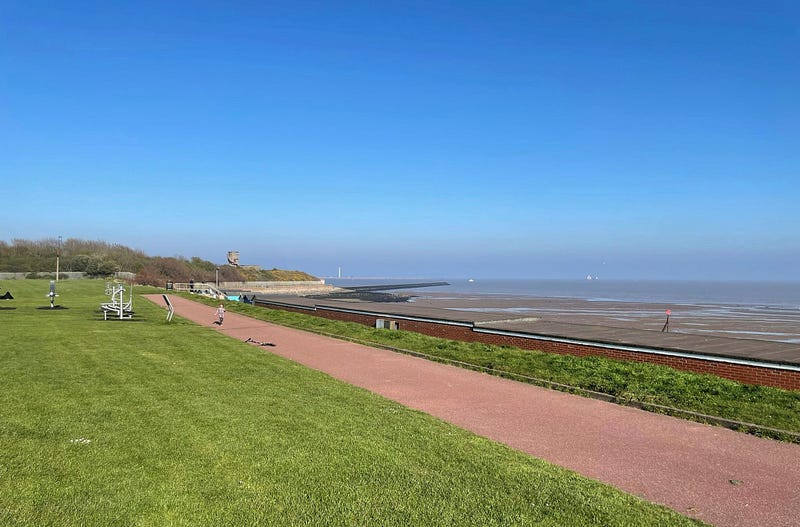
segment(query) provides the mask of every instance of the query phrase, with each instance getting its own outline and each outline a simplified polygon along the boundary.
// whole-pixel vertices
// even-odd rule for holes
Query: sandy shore
[[[671,310],[668,330],[675,333],[752,339],[800,344],[800,310],[724,304],[679,304],[673,305],[650,303],[595,301],[561,298],[540,298],[525,296],[504,296],[439,293],[424,293],[411,300],[419,306],[443,308],[461,312],[504,313],[510,318],[530,317],[551,321],[661,331],[667,319],[666,310]]]

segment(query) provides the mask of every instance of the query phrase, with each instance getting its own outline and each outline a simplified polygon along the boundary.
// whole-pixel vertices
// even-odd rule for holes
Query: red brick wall
[[[400,329],[447,339],[517,347],[523,349],[578,356],[601,356],[621,360],[655,363],[680,370],[710,374],[748,384],[764,385],[793,390],[800,390],[800,372],[712,361],[696,358],[689,358],[639,352],[580,344],[559,342],[526,337],[476,332],[469,326],[454,325],[442,323],[395,319],[387,315],[379,316],[337,311],[319,308],[315,311],[284,306],[270,305],[271,308],[303,313],[341,321],[354,322],[374,327],[377,319],[397,320]]]

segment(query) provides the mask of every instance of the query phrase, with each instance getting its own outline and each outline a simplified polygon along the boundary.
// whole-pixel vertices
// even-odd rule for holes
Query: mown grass
[[[336,321],[303,314],[229,302],[228,309],[282,325],[349,338],[421,353],[446,360],[458,361],[477,366],[604,393],[621,399],[655,404],[796,433],[800,433],[800,392],[762,386],[748,385],[711,375],[691,373],[653,364],[621,361],[599,357],[579,357],[482,344],[448,340],[405,331],[391,331],[372,328],[360,324]],[[756,429],[754,433],[781,439],[795,439],[787,434],[773,433]],[[196,296],[190,297],[211,304],[215,301]]]
[[[100,281],[60,281],[58,302],[65,310],[37,309],[46,305],[47,281],[29,280],[0,283],[17,297],[0,305],[0,352],[0,526],[216,525],[586,525],[621,526],[698,524],[678,514],[476,436],[435,419],[180,318],[167,325],[162,307],[135,298],[136,319],[103,321],[96,307],[106,298]]]

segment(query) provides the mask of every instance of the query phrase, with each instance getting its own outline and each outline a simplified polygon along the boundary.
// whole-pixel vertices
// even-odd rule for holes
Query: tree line
[[[59,272],[82,272],[91,277],[109,277],[120,271],[135,273],[137,283],[162,287],[167,281],[180,282],[214,282],[219,268],[219,281],[274,280],[313,280],[314,276],[298,271],[282,271],[275,269],[268,271],[237,268],[229,265],[221,265],[196,257],[188,259],[181,256],[172,257],[148,256],[142,251],[102,241],[90,241],[72,238],[65,240],[49,238],[40,240],[13,239],[10,243],[0,240],[0,272],[21,272],[33,275],[44,274],[55,275],[57,256],[59,261]]]

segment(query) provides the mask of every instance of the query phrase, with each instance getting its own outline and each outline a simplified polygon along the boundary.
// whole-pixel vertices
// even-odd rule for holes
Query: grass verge
[[[213,525],[602,525],[607,526],[698,525],[691,519],[479,437],[246,344],[178,318],[166,325],[162,307],[134,298],[134,321],[103,320],[97,306],[105,299],[103,281],[60,281],[58,309],[48,309],[46,280],[2,282],[17,298],[4,302],[0,311],[0,526]]]
[[[655,364],[621,361],[600,357],[579,357],[524,350],[517,348],[448,340],[406,331],[390,331],[368,327],[357,323],[335,321],[314,316],[226,301],[227,309],[260,319],[292,327],[424,354],[435,359],[460,362],[470,366],[489,369],[501,375],[507,373],[607,394],[624,404],[629,401],[668,407],[760,426],[750,430],[745,427],[742,431],[787,441],[796,441],[800,428],[800,392],[764,386],[749,385],[711,375],[686,372]],[[214,300],[187,294],[189,298],[214,305]],[[648,408],[654,411],[663,411],[656,408]]]

